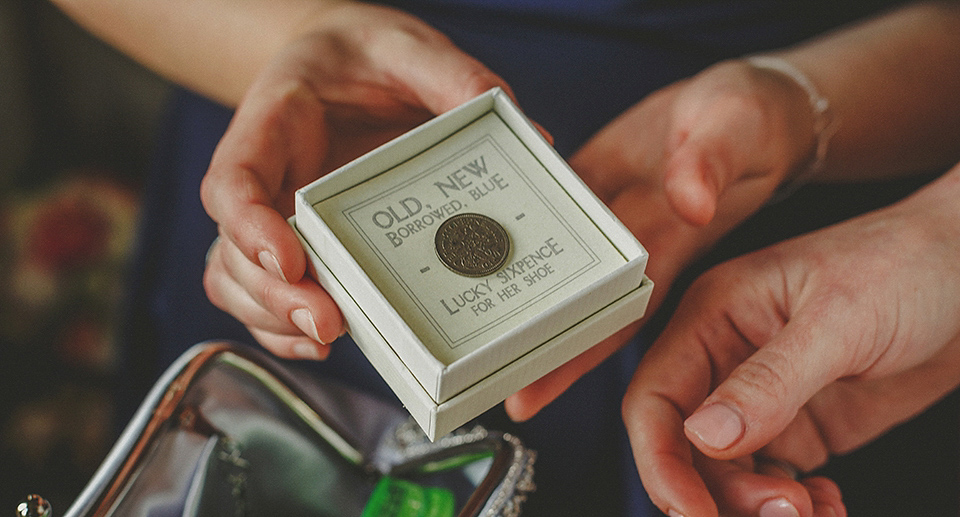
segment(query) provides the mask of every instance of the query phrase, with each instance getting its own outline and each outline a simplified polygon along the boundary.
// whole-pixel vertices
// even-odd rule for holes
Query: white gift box
[[[446,434],[643,315],[653,284],[643,275],[648,255],[639,242],[592,193],[501,90],[494,89],[430,121],[300,189],[296,196],[296,215],[290,220],[299,234],[321,284],[339,305],[351,336],[431,439]],[[505,232],[508,245],[496,247],[502,265],[491,262],[484,271],[468,271],[450,263],[446,250],[437,245],[438,228],[466,214],[479,214]],[[478,235],[456,252],[488,254]]]

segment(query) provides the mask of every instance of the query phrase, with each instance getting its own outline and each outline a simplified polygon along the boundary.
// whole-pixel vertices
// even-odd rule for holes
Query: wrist
[[[785,59],[779,57],[764,55],[755,55],[744,58],[745,63],[755,70],[775,74],[781,79],[789,83],[793,89],[801,93],[806,101],[801,109],[805,111],[808,122],[795,129],[799,131],[800,138],[806,142],[805,146],[808,150],[801,154],[802,158],[788,169],[780,185],[772,197],[774,201],[784,198],[817,176],[823,168],[825,163],[830,141],[837,128],[830,106],[829,100],[821,94],[820,90],[803,71]]]

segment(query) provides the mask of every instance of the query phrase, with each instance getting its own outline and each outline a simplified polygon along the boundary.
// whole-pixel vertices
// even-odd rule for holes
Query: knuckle
[[[283,287],[283,283],[281,281],[268,278],[259,285],[257,291],[257,297],[260,302],[267,310],[276,314],[281,313],[286,298]]]
[[[218,221],[218,212],[216,209],[216,198],[219,187],[216,183],[217,169],[212,163],[210,168],[204,176],[201,181],[199,192],[200,196],[201,202],[205,210],[211,217],[214,221]]]
[[[713,267],[703,274],[698,277],[691,285],[689,289],[691,293],[712,293],[716,292],[725,293],[732,293],[740,283],[737,280],[741,274],[739,269],[734,262],[725,262]]]
[[[733,116],[754,115],[762,112],[764,108],[763,104],[756,95],[747,92],[727,90],[717,98],[716,103],[717,109],[723,113],[727,113]]]
[[[779,407],[788,402],[787,397],[795,387],[794,374],[796,367],[792,362],[781,353],[771,350],[763,350],[754,355],[753,359],[740,365],[735,372],[736,380],[740,388],[740,394],[751,407]]]

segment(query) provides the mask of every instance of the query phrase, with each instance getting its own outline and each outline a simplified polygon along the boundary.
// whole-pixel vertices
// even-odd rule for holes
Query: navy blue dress
[[[525,112],[554,135],[558,151],[567,157],[604,124],[654,90],[695,73],[718,60],[792,44],[879,8],[866,2],[806,1],[802,2],[712,1],[560,0],[397,0],[388,2],[416,14],[451,37],[457,45],[486,64],[510,84]],[[240,323],[208,303],[201,284],[205,252],[216,235],[215,225],[205,214],[199,201],[199,185],[213,150],[231,118],[231,111],[183,90],[173,98],[146,196],[125,338],[130,389],[124,391],[138,398],[161,370],[192,344],[209,339],[226,338],[255,343]],[[526,424],[512,424],[498,406],[482,417],[490,427],[511,430],[539,452],[536,481],[539,488],[524,509],[527,516],[617,515],[658,515],[643,494],[620,417],[620,401],[647,338],[640,338],[575,384],[567,393]],[[318,375],[332,375],[392,399],[393,395],[347,337],[335,344],[329,360],[316,366]],[[732,254],[764,243],[734,244]]]

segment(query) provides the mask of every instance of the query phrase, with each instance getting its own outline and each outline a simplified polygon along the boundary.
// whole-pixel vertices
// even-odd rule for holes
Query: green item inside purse
[[[422,486],[415,483],[384,476],[377,484],[363,512],[361,517],[453,517],[455,500],[452,492],[443,488]]]

